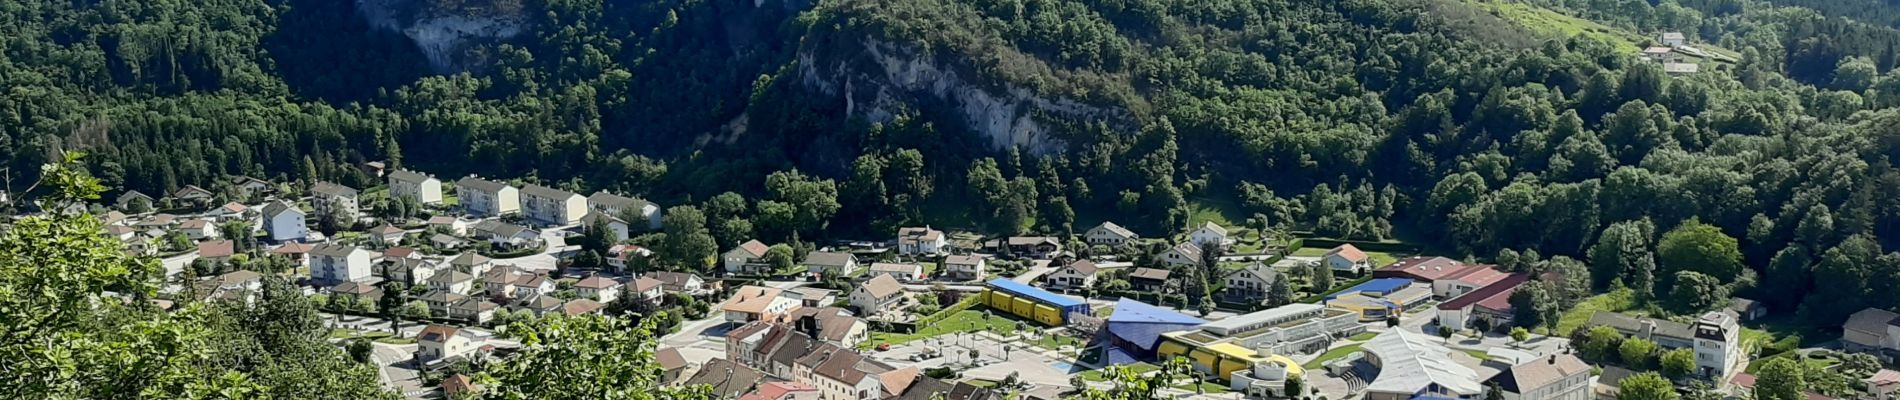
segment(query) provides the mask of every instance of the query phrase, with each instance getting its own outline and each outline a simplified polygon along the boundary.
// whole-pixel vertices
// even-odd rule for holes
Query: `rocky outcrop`
[[[820,60],[809,50],[799,53],[799,72],[804,86],[827,95],[844,97],[848,114],[874,122],[890,122],[902,110],[927,106],[946,107],[971,131],[986,138],[997,149],[1016,147],[1033,154],[1044,154],[1062,151],[1067,146],[1048,119],[1091,120],[1123,120],[1125,113],[1120,110],[1103,108],[1068,99],[1041,96],[1026,88],[1009,83],[979,82],[961,73],[951,64],[928,53],[907,49],[867,37],[855,51],[844,52],[828,49],[826,54],[855,54],[844,59]]]
[[[424,53],[433,68],[440,74],[470,70],[479,61],[469,59],[469,50],[475,46],[509,39],[522,32],[528,27],[528,20],[518,7],[503,6],[501,1],[493,1],[482,5],[480,1],[465,2],[460,8],[451,10],[433,6],[430,0],[356,0],[357,10],[366,21],[379,28],[400,32],[413,41]]]

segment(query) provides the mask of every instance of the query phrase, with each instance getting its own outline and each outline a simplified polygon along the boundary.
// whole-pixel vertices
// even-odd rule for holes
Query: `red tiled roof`
[[[1466,264],[1459,261],[1443,257],[1411,257],[1373,271],[1376,277],[1406,277],[1416,280],[1429,282],[1469,273],[1474,269],[1490,269],[1491,265],[1477,264]]]
[[[1510,274],[1507,278],[1465,294],[1446,301],[1437,307],[1442,310],[1453,310],[1475,305],[1498,311],[1510,311],[1508,300],[1511,292],[1528,280],[1528,275],[1522,274]]]
[[[1454,275],[1447,276],[1443,279],[1448,279],[1471,283],[1473,286],[1482,287],[1495,283],[1504,279],[1510,275],[1492,268],[1486,265],[1475,265],[1481,268],[1468,268]]]
[[[1329,255],[1336,254],[1350,261],[1359,262],[1368,260],[1368,255],[1357,247],[1351,244],[1343,244],[1330,250],[1327,254]]]
[[[227,240],[216,240],[214,241],[208,241],[199,243],[198,249],[200,257],[228,257],[234,254],[234,242]]]

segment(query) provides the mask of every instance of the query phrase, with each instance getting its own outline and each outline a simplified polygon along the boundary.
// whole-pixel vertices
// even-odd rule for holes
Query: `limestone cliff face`
[[[439,73],[450,73],[470,70],[485,61],[471,57],[469,50],[478,45],[493,43],[511,38],[525,30],[529,23],[518,2],[507,0],[471,0],[458,2],[454,7],[446,7],[436,0],[355,0],[356,8],[363,18],[376,27],[400,32],[409,38],[424,52],[432,67]]]
[[[980,82],[959,72],[953,65],[930,54],[910,50],[879,40],[865,37],[857,49],[843,53],[827,49],[826,54],[854,54],[841,59],[818,59],[810,49],[799,53],[799,72],[804,86],[824,94],[844,97],[848,114],[875,122],[890,122],[900,110],[924,107],[947,107],[974,133],[988,139],[994,148],[1018,147],[1033,154],[1060,152],[1067,146],[1047,118],[1079,120],[1123,120],[1126,113],[1115,109],[1107,109],[1068,99],[1039,96],[1027,88],[1007,83]]]

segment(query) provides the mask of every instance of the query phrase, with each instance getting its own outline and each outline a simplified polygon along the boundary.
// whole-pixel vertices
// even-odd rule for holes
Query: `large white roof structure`
[[[1482,395],[1484,388],[1480,385],[1476,372],[1450,359],[1450,349],[1438,343],[1431,337],[1398,329],[1393,329],[1380,334],[1364,344],[1362,349],[1377,360],[1380,370],[1375,379],[1364,389],[1370,393],[1414,394],[1431,395],[1427,390],[1435,385],[1453,397]]]
[[[1201,329],[1213,334],[1225,336],[1257,330],[1267,326],[1283,324],[1295,320],[1305,320],[1310,318],[1307,314],[1323,311],[1324,306],[1304,303],[1294,303],[1275,308],[1227,318],[1215,321],[1202,325]]]

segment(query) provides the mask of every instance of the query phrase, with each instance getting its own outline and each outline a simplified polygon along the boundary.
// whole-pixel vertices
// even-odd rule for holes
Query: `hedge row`
[[[1331,249],[1343,244],[1351,244],[1361,250],[1368,251],[1391,253],[1419,253],[1419,247],[1404,242],[1388,241],[1349,240],[1326,238],[1305,238],[1300,240],[1301,246]]]

